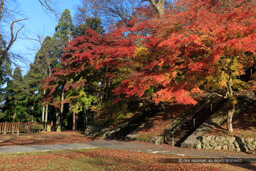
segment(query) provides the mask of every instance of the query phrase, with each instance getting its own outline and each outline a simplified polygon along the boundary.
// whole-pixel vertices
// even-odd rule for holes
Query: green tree
[[[26,86],[24,85],[23,78],[21,73],[23,72],[21,70],[18,66],[14,71],[12,75],[12,80],[8,81],[6,89],[6,102],[3,108],[3,112],[0,115],[1,118],[4,118],[5,121],[26,121],[31,120],[31,117],[28,112],[27,103],[28,99]]]
[[[0,35],[0,102],[2,102],[4,97],[4,86],[7,82],[11,73],[11,62],[9,58],[8,53],[7,54],[5,50],[6,48],[6,43],[3,38],[1,34]]]
[[[54,46],[53,53],[54,57],[56,58],[58,63],[60,63],[60,60],[64,50],[63,48],[67,46],[67,42],[70,42],[72,38],[72,33],[74,30],[74,26],[72,20],[72,18],[68,9],[65,9],[60,18],[59,21],[58,25],[55,28],[55,32],[53,37],[53,41],[56,46]],[[60,97],[60,111],[57,110],[56,113],[56,120],[57,130],[58,132],[61,131],[62,121],[64,109],[64,104],[65,94],[64,89],[65,79],[63,79],[58,86],[57,90],[58,89],[61,92],[56,98]],[[57,64],[55,67],[60,67],[62,66]]]
[[[86,19],[85,23],[81,22],[79,24],[75,29],[75,31],[73,33],[74,37],[75,37],[79,36],[84,35],[86,34],[86,30],[90,29],[88,28],[95,30],[98,34],[102,34],[103,32],[103,28],[102,23],[100,19],[100,18],[95,17],[91,17]]]

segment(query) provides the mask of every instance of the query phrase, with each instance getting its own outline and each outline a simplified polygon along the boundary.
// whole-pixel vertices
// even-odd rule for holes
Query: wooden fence
[[[29,133],[31,132],[31,125],[42,124],[44,125],[44,128],[46,128],[46,125],[51,125],[51,127],[53,123],[51,122],[52,123],[47,123],[31,122],[4,122],[0,123],[0,133],[6,134],[7,133],[17,133],[17,135],[18,137],[20,132]]]

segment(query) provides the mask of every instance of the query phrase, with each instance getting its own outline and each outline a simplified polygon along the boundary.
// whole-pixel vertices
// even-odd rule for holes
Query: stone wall
[[[199,137],[200,144],[198,144],[197,148],[200,149],[209,149],[220,150],[235,151],[239,152],[241,151],[245,152],[252,151],[256,150],[256,139],[250,138],[231,137],[214,136],[212,135],[210,136],[203,136]]]

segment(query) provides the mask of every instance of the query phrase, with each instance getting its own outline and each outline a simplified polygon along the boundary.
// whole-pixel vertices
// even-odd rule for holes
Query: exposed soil
[[[79,143],[86,142],[94,140],[96,138],[91,137],[87,137],[82,134],[81,132],[77,131],[65,131],[63,132],[58,132],[60,133],[54,132],[43,132],[26,134],[22,134],[18,137],[17,138],[17,134],[5,134],[7,135],[0,134],[0,146],[11,146],[30,145],[37,145],[60,144]]]
[[[160,135],[164,133],[164,131],[172,122],[174,120],[178,117],[179,117],[192,107],[191,106],[179,104],[173,104],[175,105],[171,105],[166,108],[165,111],[160,113],[154,117],[150,118],[141,129],[137,132],[138,134],[151,135]]]
[[[256,140],[256,106],[252,106],[245,112],[240,114],[236,117],[233,120],[233,133],[229,133],[227,130],[227,126],[225,122],[221,127],[213,129],[207,135],[229,136],[236,136],[244,138],[250,137],[251,138],[255,138]]]

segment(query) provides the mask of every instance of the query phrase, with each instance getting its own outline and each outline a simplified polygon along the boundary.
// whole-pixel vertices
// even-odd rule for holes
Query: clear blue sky
[[[12,52],[22,55],[25,59],[25,63],[24,64],[20,64],[24,75],[28,71],[29,67],[29,63],[32,63],[34,58],[35,54],[40,47],[40,45],[38,42],[31,40],[26,40],[26,36],[32,39],[36,39],[38,34],[39,35],[44,37],[43,38],[48,35],[51,36],[54,34],[55,27],[58,23],[58,19],[55,18],[54,15],[47,15],[47,13],[43,10],[38,1],[39,0],[20,0],[19,3],[20,10],[24,13],[24,17],[28,18],[28,20],[22,23],[26,26],[25,27],[22,31],[19,36],[19,38],[15,43],[11,49]],[[80,0],[56,0],[56,4],[55,8],[56,8],[60,16],[61,14],[66,8],[70,10],[72,17],[74,16],[76,6],[80,4]]]

